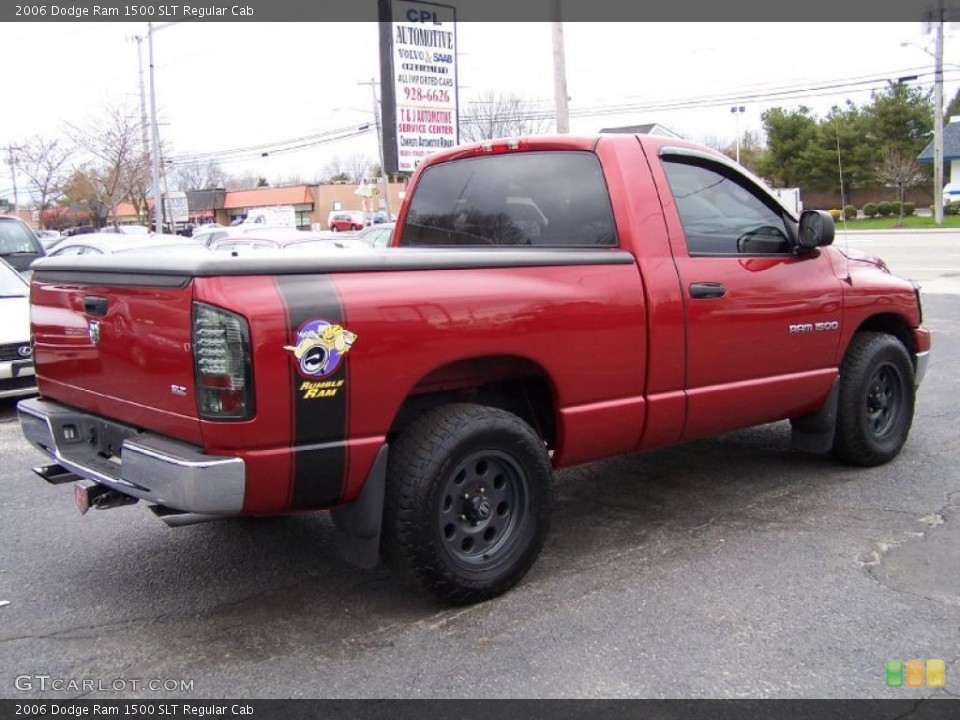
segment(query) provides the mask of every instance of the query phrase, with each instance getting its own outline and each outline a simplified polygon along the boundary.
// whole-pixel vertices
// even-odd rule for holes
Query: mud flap
[[[811,453],[825,453],[830,451],[833,445],[836,427],[840,380],[838,376],[829,394],[820,408],[813,413],[800,417],[791,419],[792,431],[792,446],[798,450]]]
[[[331,509],[331,516],[336,527],[335,542],[338,554],[348,563],[365,568],[373,568],[378,564],[380,539],[387,469],[388,445],[384,444],[380,450],[368,475],[360,494],[352,503]]]

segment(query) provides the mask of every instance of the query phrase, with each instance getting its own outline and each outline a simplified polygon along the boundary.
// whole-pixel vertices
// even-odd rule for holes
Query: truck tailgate
[[[43,396],[138,427],[196,443],[202,439],[195,400],[191,337],[192,284],[188,278],[141,275],[134,279],[81,273],[36,273],[32,285],[32,322],[35,346],[34,357],[39,386]]]

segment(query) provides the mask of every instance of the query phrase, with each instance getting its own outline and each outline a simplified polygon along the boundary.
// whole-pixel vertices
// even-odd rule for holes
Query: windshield
[[[21,221],[11,218],[0,218],[0,255],[6,256],[16,254],[41,254],[36,237],[30,229]]]
[[[29,286],[17,272],[17,271],[4,262],[0,261],[0,297],[27,297],[29,292]]]

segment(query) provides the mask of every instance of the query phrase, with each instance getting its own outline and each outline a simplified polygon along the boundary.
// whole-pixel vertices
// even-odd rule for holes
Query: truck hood
[[[892,272],[882,258],[856,249],[848,248],[841,248],[834,245],[834,250],[851,262],[863,264],[871,265],[884,272],[888,273]]]

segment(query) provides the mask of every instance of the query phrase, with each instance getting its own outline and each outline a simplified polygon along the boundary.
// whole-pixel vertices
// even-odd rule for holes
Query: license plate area
[[[53,424],[53,428],[60,454],[66,459],[77,464],[94,469],[108,477],[119,480],[121,476],[121,463],[123,442],[127,439],[136,437],[140,434],[131,428],[94,418],[82,417],[65,418]]]

